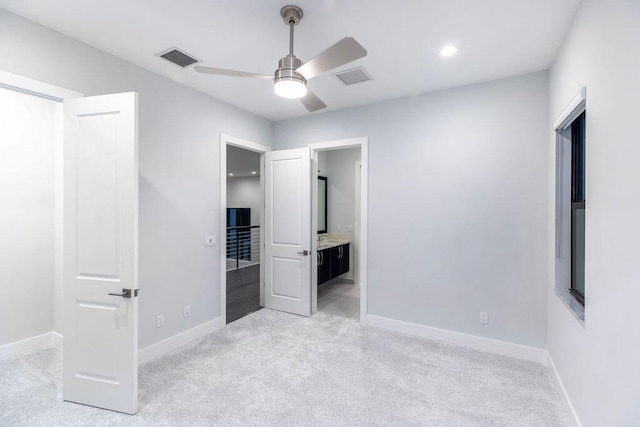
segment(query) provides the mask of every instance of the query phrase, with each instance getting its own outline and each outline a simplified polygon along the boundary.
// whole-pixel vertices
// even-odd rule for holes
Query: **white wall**
[[[541,348],[546,348],[546,274],[548,97],[547,72],[532,74],[423,95],[275,123],[274,141],[277,149],[304,146],[308,143],[362,136],[369,136],[369,206],[368,309],[370,314]],[[491,322],[484,326],[479,323],[479,311],[489,312]]]
[[[261,198],[260,181],[260,176],[248,176],[246,177],[227,177],[227,208],[251,208],[251,212],[250,225],[260,225],[260,202]]]
[[[327,182],[328,192],[327,196],[328,202],[328,233],[350,233],[352,243],[350,246],[350,266],[349,271],[344,277],[348,279],[353,279],[354,251],[354,240],[353,227],[355,224],[355,162],[360,160],[360,148],[352,148],[326,151],[326,167],[328,180]],[[337,229],[339,224],[340,230]]]
[[[0,131],[0,258],[0,346],[52,331],[54,326],[54,201],[54,154],[57,143],[55,121],[61,121],[61,111],[53,101],[9,90],[0,87],[0,116],[2,125]]]
[[[640,323],[637,318],[640,295],[640,264],[638,260],[640,201],[637,190],[640,179],[640,145],[638,141],[638,101],[640,94],[640,2],[628,0],[597,1],[584,0],[550,73],[550,113],[547,130],[549,165],[554,166],[555,143],[550,124],[582,86],[587,86],[586,159],[586,288],[585,325],[580,324],[553,292],[554,263],[554,214],[553,210],[555,170],[549,167],[549,223],[548,350],[582,424],[586,426],[637,426],[640,422],[640,355]]]
[[[128,63],[82,43],[0,9],[0,69],[91,95],[132,91],[139,92],[140,192],[139,244],[140,314],[140,349],[219,316],[219,247],[204,248],[203,241],[204,235],[219,234],[219,196],[215,190],[219,187],[219,134],[225,133],[266,145],[271,145],[272,126],[270,122]],[[154,317],[161,312],[165,317],[165,326],[156,330]],[[191,317],[182,317],[183,305],[191,304]],[[193,71],[176,69],[176,76]]]

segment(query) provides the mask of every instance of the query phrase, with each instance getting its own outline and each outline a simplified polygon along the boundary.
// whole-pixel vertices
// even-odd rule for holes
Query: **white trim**
[[[52,337],[52,343],[55,347],[61,351],[62,351],[63,347],[63,335],[55,331],[53,331],[52,333],[51,331]]]
[[[565,108],[554,122],[553,127],[553,131],[562,131],[580,115],[586,109],[586,87],[582,87],[578,93]]]
[[[151,360],[159,358],[167,353],[176,349],[195,340],[210,334],[221,329],[224,325],[220,317],[213,320],[209,321],[159,342],[138,351],[138,365]]]
[[[221,134],[220,141],[224,141],[226,144],[250,150],[255,152],[262,153],[266,152],[271,151],[271,147],[240,138],[225,134]],[[226,169],[226,163],[225,166]]]
[[[367,314],[365,324],[389,330],[408,334],[459,345],[482,351],[489,352],[545,364],[547,360],[547,351],[543,349],[526,346],[493,339],[476,336],[407,322]]]
[[[319,156],[318,151],[312,149],[310,154],[312,167],[311,178],[311,243],[310,247],[311,255],[311,315],[317,313],[317,297],[318,279],[317,275],[318,265],[318,255],[317,248],[318,230],[317,226],[318,222],[318,208],[317,204],[318,194]],[[328,217],[325,217],[325,228],[328,233]],[[328,188],[325,184],[325,192],[328,196]]]
[[[63,88],[43,82],[0,70],[0,86],[9,89],[56,101],[61,103],[64,99],[84,97],[84,94]]]
[[[575,410],[553,361],[550,354],[547,351],[547,365],[551,373],[551,377],[560,398],[562,405],[569,417],[569,421],[572,427],[582,427],[582,424]]]
[[[223,325],[220,318],[209,321],[159,342],[138,351],[138,364],[158,358],[175,349],[192,341],[208,335],[221,329]],[[0,360],[2,360],[45,348],[51,346],[53,346],[61,350],[63,345],[63,335],[57,332],[53,331],[12,343],[0,346]]]
[[[307,146],[313,150],[320,151],[331,149],[331,150],[335,149],[356,148],[368,143],[368,137],[357,137],[355,138],[344,139],[338,140],[326,141],[322,142],[310,143]]]
[[[54,344],[54,332],[48,332],[43,334],[10,343],[0,346],[0,360],[2,360],[18,356],[50,346]]]
[[[226,148],[227,144],[263,154],[266,152],[271,151],[270,147],[226,134],[220,134],[220,158],[219,162],[220,174],[220,187],[219,191],[220,199],[220,215],[219,236],[218,241],[220,264],[220,318],[223,319],[223,325],[226,324],[226,230],[227,188],[227,152]],[[260,227],[261,255],[260,259],[263,260],[264,236],[264,184],[263,180],[264,172],[264,160],[262,154],[260,161],[261,167],[260,181],[261,185],[261,204]],[[260,264],[260,303],[264,307],[264,266],[262,261]]]
[[[320,151],[351,148],[361,148],[360,214],[360,260],[359,264],[360,270],[360,320],[363,324],[367,315],[368,305],[367,281],[368,273],[367,261],[368,259],[368,152],[368,137],[358,137],[346,139],[320,142],[307,144],[312,151],[311,156],[314,161],[313,165],[317,166],[317,152]],[[317,265],[317,224],[317,220],[312,221],[311,232],[313,237],[311,241],[312,265]],[[317,281],[316,274],[312,274],[312,302],[311,313],[317,312]],[[312,214],[317,211],[317,197],[312,197]],[[313,167],[312,180],[315,184],[317,180],[317,167]]]
[[[362,161],[356,161],[355,163],[354,178],[355,197],[354,206],[354,215],[355,213],[353,234],[354,240],[353,250],[354,254],[354,259],[353,266],[354,264],[353,279],[355,284],[359,286],[360,280],[360,260],[359,256],[360,252],[360,238],[361,230],[360,226],[361,218],[361,208],[360,204],[361,202],[360,198],[361,194],[361,185]]]

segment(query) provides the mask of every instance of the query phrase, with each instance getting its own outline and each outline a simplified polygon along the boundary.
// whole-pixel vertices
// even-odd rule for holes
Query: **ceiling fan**
[[[356,60],[367,55],[367,51],[353,38],[349,36],[344,38],[305,63],[304,63],[293,54],[294,28],[301,20],[304,14],[300,7],[293,5],[286,5],[279,12],[290,29],[289,54],[279,60],[278,68],[273,75],[269,75],[201,66],[194,67],[197,72],[210,74],[261,79],[274,81],[274,92],[281,97],[293,99],[300,99],[303,105],[311,112],[325,108],[326,104],[307,88],[307,80],[325,72]]]

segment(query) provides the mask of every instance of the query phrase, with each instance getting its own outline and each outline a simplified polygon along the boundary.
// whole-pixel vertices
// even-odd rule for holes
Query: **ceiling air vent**
[[[371,76],[365,71],[363,67],[359,67],[352,69],[348,70],[339,72],[334,74],[344,85],[350,85],[366,81],[373,80]]]
[[[172,47],[161,52],[156,54],[155,56],[162,58],[179,66],[183,68],[187,67],[194,64],[202,62],[191,55],[175,47]]]

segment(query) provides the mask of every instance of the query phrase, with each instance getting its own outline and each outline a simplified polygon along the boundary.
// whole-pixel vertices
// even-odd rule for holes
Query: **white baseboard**
[[[2,360],[20,355],[44,348],[52,345],[54,342],[53,332],[49,332],[40,335],[18,341],[0,346],[0,360]]]
[[[551,373],[551,376],[565,411],[569,416],[569,421],[572,427],[583,427],[569,397],[567,392],[557,370],[553,361],[549,353],[547,353],[547,365],[550,369]]]
[[[55,347],[61,351],[62,351],[63,343],[63,336],[59,333],[55,331],[54,331],[50,334],[52,334],[52,342]]]
[[[366,315],[364,324],[378,327],[389,330],[418,336],[426,338],[464,346],[475,349],[531,361],[543,364],[547,364],[547,351],[542,349],[466,334],[397,320],[371,315]]]
[[[202,324],[176,335],[140,350],[138,353],[138,363],[140,364],[158,358],[171,351],[194,340],[212,333],[222,328],[223,324],[220,317]]]
[[[183,345],[221,329],[223,324],[220,318],[218,318],[197,326],[174,336],[140,350],[138,353],[138,358],[139,364],[155,359]],[[47,333],[19,341],[0,346],[0,360],[18,356],[53,345],[62,351],[63,336],[57,332],[53,331]]]

